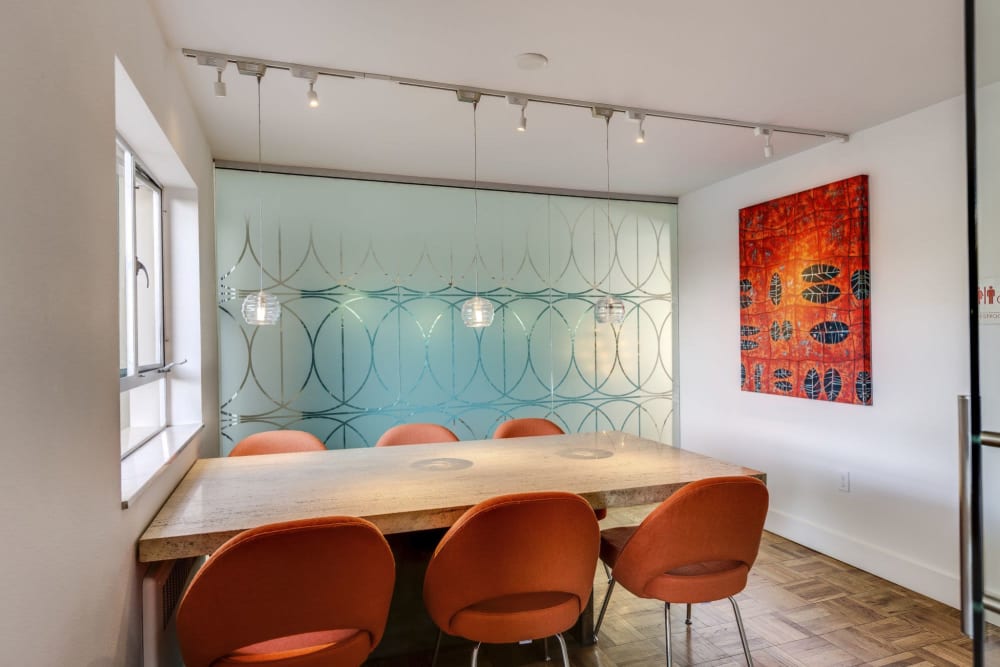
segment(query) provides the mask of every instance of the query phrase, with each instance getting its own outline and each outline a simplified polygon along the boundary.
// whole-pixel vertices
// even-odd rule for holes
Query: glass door
[[[1000,667],[1000,495],[1000,387],[1000,48],[995,37],[1000,29],[1000,4],[994,0],[966,0],[966,72],[969,196],[971,400],[961,413],[968,426],[968,435],[963,437],[963,627],[975,642],[975,666]]]

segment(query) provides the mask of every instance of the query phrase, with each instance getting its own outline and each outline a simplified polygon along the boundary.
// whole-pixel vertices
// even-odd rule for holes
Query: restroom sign
[[[985,324],[1000,325],[1000,280],[993,278],[981,278],[979,282],[978,291],[978,306],[979,320],[980,324]]]

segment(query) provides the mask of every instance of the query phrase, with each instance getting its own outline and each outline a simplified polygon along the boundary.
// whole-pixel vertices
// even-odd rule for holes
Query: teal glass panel
[[[314,433],[331,448],[370,446],[390,426],[411,421],[444,423],[463,439],[488,438],[499,423],[513,417],[547,416],[568,431],[623,430],[670,443],[673,430],[673,322],[671,244],[676,205],[553,196],[489,191],[479,192],[479,225],[474,225],[474,192],[467,189],[220,170],[216,172],[217,257],[219,274],[220,412],[224,452],[253,431],[292,427]],[[277,326],[255,328],[242,322],[241,300],[261,285],[280,299],[283,314]],[[460,305],[477,292],[497,310],[493,325],[480,331],[464,327]],[[626,303],[626,319],[621,325],[595,325],[592,304],[610,291]]]

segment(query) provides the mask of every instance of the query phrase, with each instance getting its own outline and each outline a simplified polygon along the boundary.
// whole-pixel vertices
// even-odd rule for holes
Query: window
[[[121,455],[125,456],[162,430],[166,424],[166,380],[163,372],[165,340],[164,333],[162,189],[143,168],[129,147],[119,139],[117,145],[119,313],[119,348]]]

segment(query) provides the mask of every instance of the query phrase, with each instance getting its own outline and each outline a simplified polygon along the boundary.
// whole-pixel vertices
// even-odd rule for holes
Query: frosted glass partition
[[[216,170],[217,263],[220,276],[220,411],[224,453],[249,433],[276,428],[294,428],[313,432],[331,448],[369,446],[393,424],[434,421],[450,427],[461,439],[488,438],[498,423],[513,417],[537,416],[552,419],[569,432],[617,429],[671,442],[673,429],[673,325],[671,247],[676,205],[612,201],[609,227],[605,200],[520,193],[480,191],[478,239],[473,226],[473,191],[468,189]],[[260,258],[264,269],[263,286],[280,298],[283,313],[277,327],[249,327],[239,311],[243,296],[258,289]],[[491,327],[474,331],[462,325],[461,304],[475,292],[477,266],[480,293],[494,302],[497,317]],[[626,302],[627,316],[622,325],[595,325],[592,303],[610,290]],[[263,233],[257,209],[262,203]]]

